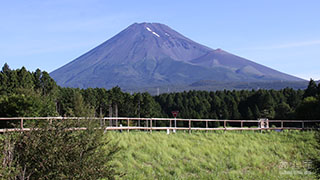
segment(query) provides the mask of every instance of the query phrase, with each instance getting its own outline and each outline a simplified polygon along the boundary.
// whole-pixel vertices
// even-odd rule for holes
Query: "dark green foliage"
[[[171,117],[171,111],[176,110],[180,111],[179,117],[183,118],[207,118],[216,119],[214,118],[223,119],[255,119],[265,117],[271,119],[279,118],[286,119],[295,119],[293,113],[301,101],[303,91],[297,91],[287,88],[279,91],[272,90],[244,91],[246,90],[238,91],[226,91],[228,90],[214,92],[198,91],[193,91],[177,93],[163,94],[155,97],[155,99],[160,105],[165,117]]]
[[[15,70],[11,70],[7,64],[5,64],[2,69],[0,73],[0,95],[6,95],[14,93],[16,93],[22,89],[26,89],[30,91],[34,91],[40,94],[45,95],[53,95],[56,93],[57,87],[55,81],[51,78],[47,72],[38,70],[37,68],[36,72],[32,72],[32,73],[28,71],[23,67],[20,69]]]
[[[311,96],[304,99],[301,104],[300,104],[296,110],[296,117],[300,119],[320,119],[320,100],[316,98]]]
[[[0,117],[17,117],[22,116],[26,117],[35,116],[57,116],[56,107],[56,100],[57,86],[54,80],[45,71],[41,71],[38,69],[32,73],[28,71],[23,67],[20,69],[15,70],[11,70],[7,64],[5,64],[2,69],[0,73]],[[9,125],[7,121],[0,121],[0,128],[6,127]]]
[[[317,95],[318,91],[318,88],[316,82],[312,79],[310,79],[309,84],[306,90],[305,91],[304,95],[303,96],[304,98],[308,97],[313,96],[313,97]]]
[[[311,83],[312,79],[311,79],[308,87],[304,95],[306,96],[306,97],[298,108],[296,114],[297,116],[301,118],[320,119],[320,82],[317,87],[317,91],[315,93],[315,88],[314,88],[316,85],[314,81],[312,82]],[[317,153],[312,159],[312,163],[313,167],[312,169],[316,174],[318,179],[320,179],[320,133],[319,129],[318,130],[315,135],[315,139],[317,140],[317,143],[315,147],[317,151]],[[320,128],[320,124],[316,124],[317,128],[318,128]]]
[[[40,96],[31,92],[27,95],[23,94],[13,94],[0,96],[0,105],[1,107],[0,112],[0,116],[3,117],[31,117],[44,116],[55,115],[55,104],[49,98]]]
[[[312,157],[312,171],[316,173],[318,179],[320,179],[320,131],[318,130],[315,135],[315,140],[316,138],[317,144],[316,143],[315,147],[317,153],[316,155]],[[319,124],[317,125],[318,127],[319,129]]]
[[[251,120],[254,119],[254,115],[250,107],[248,107],[246,115],[246,119],[247,119]]]
[[[320,85],[317,86],[316,82],[311,79],[309,83],[308,87],[305,91],[303,97],[304,98],[300,104],[298,106],[295,113],[296,118],[303,119],[320,119],[320,92],[318,89],[318,88]]]
[[[229,90],[210,92],[206,91],[188,91],[173,93],[165,93],[158,96],[152,96],[148,93],[138,93],[130,94],[122,91],[119,87],[115,87],[109,90],[102,88],[93,88],[83,89],[58,87],[47,73],[38,69],[34,72],[30,73],[24,68],[12,70],[5,63],[0,74],[0,104],[4,107],[0,111],[0,116],[54,116],[58,114],[61,116],[88,116],[103,117],[107,116],[130,117],[172,117],[171,111],[179,111],[179,118],[197,118],[220,119],[255,119],[259,118],[280,119],[315,119],[319,118],[319,101],[320,85],[317,85],[315,81],[311,80],[308,87],[305,91],[288,88],[277,90],[253,90],[229,91]],[[314,98],[311,102],[310,98]]]
[[[7,179],[93,179],[100,179],[98,178],[114,179],[117,174],[115,168],[111,162],[114,156],[119,150],[117,143],[111,143],[110,139],[107,139],[102,130],[93,129],[89,122],[87,124],[88,130],[74,131],[66,130],[75,125],[71,122],[67,121],[60,122],[54,121],[53,124],[47,125],[41,129],[28,131],[28,132],[13,134],[6,134],[4,139],[0,142],[0,149],[4,154],[2,168],[0,168],[0,178]],[[1,174],[1,171],[6,173]]]
[[[288,104],[284,102],[281,102],[283,103],[277,105],[275,109],[276,115],[275,113],[275,118],[278,119],[291,119],[292,115],[292,110]]]
[[[157,117],[161,116],[160,111],[160,107],[158,103],[156,103],[152,96],[148,93],[142,93],[142,99],[140,107],[140,116],[143,117]]]
[[[92,108],[88,103],[85,103],[82,95],[80,91],[80,89],[70,88],[60,88],[59,93],[59,95],[57,99],[57,105],[59,114],[63,116],[75,116],[77,117],[94,116],[94,112]]]

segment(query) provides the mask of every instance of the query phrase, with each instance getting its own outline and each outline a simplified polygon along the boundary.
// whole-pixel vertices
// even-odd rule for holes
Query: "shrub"
[[[119,175],[111,161],[119,149],[118,143],[114,143],[103,134],[103,130],[93,129],[91,123],[87,123],[89,128],[86,130],[70,131],[73,123],[68,121],[57,121],[40,129],[32,128],[31,131],[19,133],[7,133],[0,141],[0,149],[3,153],[2,161],[2,168],[0,168],[0,178],[7,179],[100,179],[98,178],[114,179],[116,175]]]
[[[315,140],[316,138],[317,144],[316,143],[315,147],[317,153],[312,158],[312,162],[313,168],[312,166],[312,171],[315,172],[316,176],[320,179],[320,155],[319,157],[320,153],[320,134],[319,130],[318,130],[315,135]],[[319,127],[319,125],[316,126]]]

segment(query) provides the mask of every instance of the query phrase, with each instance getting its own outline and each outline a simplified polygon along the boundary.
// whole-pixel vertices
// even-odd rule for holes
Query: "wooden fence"
[[[31,129],[24,126],[26,121],[34,120],[41,121],[47,121],[48,123],[52,123],[52,121],[61,120],[90,120],[99,122],[99,127],[107,131],[112,130],[126,131],[135,130],[144,130],[152,132],[154,130],[159,130],[174,131],[181,130],[188,131],[189,133],[193,130],[205,131],[224,130],[226,131],[231,130],[283,130],[287,129],[290,130],[311,130],[316,128],[316,124],[320,123],[320,120],[267,120],[267,127],[261,127],[261,120],[231,120],[209,119],[191,119],[157,118],[141,118],[119,117],[106,117],[102,118],[92,117],[20,117],[8,118],[0,118],[0,121],[19,121],[19,127],[12,128],[0,129],[0,132],[27,131]],[[87,127],[73,127],[75,128],[70,128],[70,130],[83,130]],[[172,125],[177,123],[174,121],[179,122],[177,127]],[[216,122],[214,126],[211,123]],[[179,123],[180,122],[185,122],[183,123]]]

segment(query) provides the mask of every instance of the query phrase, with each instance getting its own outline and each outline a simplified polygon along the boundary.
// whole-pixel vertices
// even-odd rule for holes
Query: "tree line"
[[[161,94],[157,96],[151,96],[148,92],[131,94],[122,91],[118,86],[108,90],[103,88],[91,88],[85,89],[62,87],[58,86],[48,73],[38,69],[34,72],[27,71],[24,67],[15,70],[11,69],[5,63],[0,73],[0,117],[41,116],[84,116],[107,117],[111,116],[124,117],[172,117],[171,111],[179,111],[178,118],[194,118],[225,119],[256,119],[261,117],[265,117],[271,119],[320,119],[320,85],[311,79],[307,89],[303,90],[295,90],[291,88],[287,88],[280,90],[249,90],[233,91],[227,90],[211,92],[205,91],[189,91]]]
[[[262,117],[266,117],[270,119],[320,119],[320,85],[311,79],[306,90],[295,90],[291,88],[287,88],[280,90],[257,90],[227,91],[229,90],[211,92],[203,91],[195,91],[168,93],[152,96],[148,93],[124,93],[118,86],[108,90],[101,88],[92,88],[84,89],[59,87],[47,72],[38,69],[34,72],[27,71],[24,67],[12,71],[6,63],[0,73],[0,117],[65,116],[89,116],[102,117],[106,116],[149,117],[172,117],[171,111],[179,111],[179,118],[243,119],[256,119]],[[0,136],[0,160],[3,164],[0,168],[0,178],[7,179],[97,179],[101,178],[112,179],[125,175],[116,170],[116,166],[111,163],[114,156],[119,150],[117,143],[113,143],[103,135],[103,131],[93,130],[94,125],[90,126],[87,131],[66,131],[65,128],[74,127],[71,121],[57,121],[50,125],[44,124],[43,130],[20,133],[8,133]],[[313,170],[319,175],[320,163],[319,156],[313,159]],[[0,121],[0,128],[11,126],[5,121]],[[318,132],[316,137],[319,144],[320,136]]]

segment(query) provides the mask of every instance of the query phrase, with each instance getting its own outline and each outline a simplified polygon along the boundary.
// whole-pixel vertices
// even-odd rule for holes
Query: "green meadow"
[[[126,132],[107,132],[106,136],[112,137],[114,141],[118,141],[122,149],[117,155],[113,163],[116,165],[118,170],[125,174],[121,177],[116,177],[119,179],[316,179],[315,175],[309,171],[311,157],[316,155],[314,132],[310,131],[301,132],[297,131],[271,132],[225,132],[221,131],[217,132],[193,132],[190,134],[186,132],[180,132],[168,135],[164,132],[133,132],[128,133]]]

